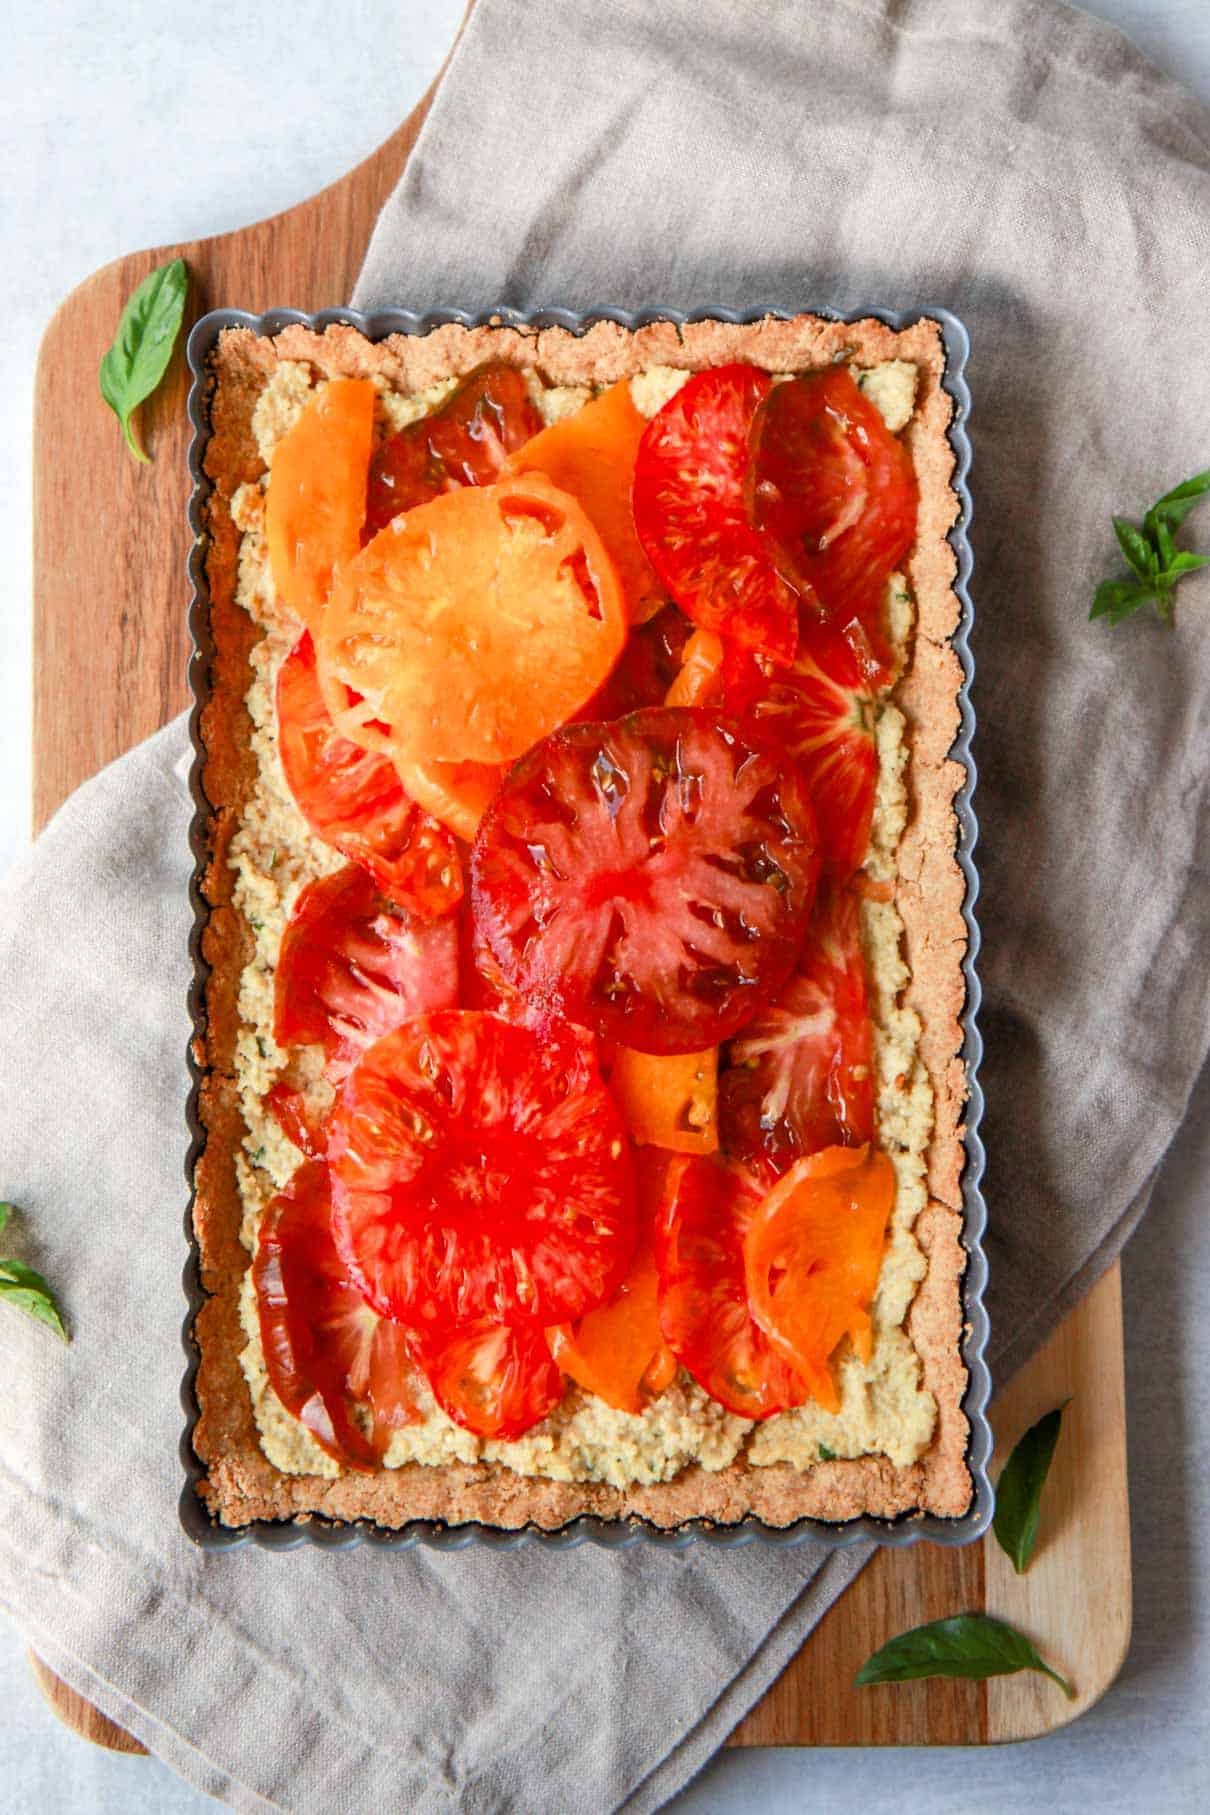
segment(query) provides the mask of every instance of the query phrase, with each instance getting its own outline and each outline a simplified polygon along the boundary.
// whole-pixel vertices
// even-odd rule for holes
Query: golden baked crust
[[[214,488],[208,507],[207,571],[214,656],[209,699],[202,714],[203,788],[211,809],[203,893],[210,909],[202,947],[210,969],[197,1052],[204,1072],[199,1108],[207,1139],[195,1173],[194,1223],[207,1299],[196,1319],[198,1417],[192,1441],[206,1469],[197,1491],[213,1516],[229,1526],[312,1515],[398,1527],[416,1519],[554,1528],[585,1512],[613,1520],[639,1517],[665,1529],[695,1518],[730,1524],[752,1514],[774,1527],[808,1516],[837,1521],[860,1514],[961,1516],[971,1501],[960,1345],[962,1112],[967,1090],[960,1053],[965,934],[953,801],[964,771],[947,757],[958,727],[961,669],[949,640],[959,621],[954,556],[946,538],[957,514],[940,328],[927,318],[897,332],[874,320],[839,324],[806,314],[745,325],[657,323],[634,331],[600,322],[579,337],[563,329],[443,326],[422,337],[393,336],[375,345],[345,325],[318,332],[293,325],[271,340],[239,328],[222,334],[213,360],[212,429],[204,466]],[[917,406],[906,433],[920,485],[919,536],[907,568],[919,615],[909,662],[894,697],[907,718],[909,821],[900,846],[896,895],[911,978],[905,999],[922,1021],[920,1052],[933,1088],[936,1114],[928,1156],[929,1200],[914,1229],[928,1263],[905,1326],[939,1411],[933,1440],[918,1462],[898,1469],[882,1456],[822,1462],[804,1473],[785,1463],[753,1467],[742,1459],[715,1473],[693,1466],[668,1483],[623,1487],[523,1477],[498,1464],[410,1465],[333,1479],[280,1473],[263,1454],[241,1365],[240,1285],[250,1260],[239,1236],[242,1210],[234,1160],[244,1132],[234,1073],[240,975],[252,952],[251,933],[233,905],[227,849],[256,776],[245,698],[257,629],[235,599],[239,536],[229,508],[236,489],[264,471],[250,423],[256,400],[279,360],[307,360],[323,377],[383,375],[394,390],[411,392],[494,359],[537,369],[550,384],[602,386],[657,365],[695,369],[740,359],[781,373],[825,365],[838,358],[912,361],[918,369]]]

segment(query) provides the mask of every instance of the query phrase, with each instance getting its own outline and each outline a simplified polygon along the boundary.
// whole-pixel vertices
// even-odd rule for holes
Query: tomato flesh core
[[[504,979],[535,1007],[584,1025],[621,1044],[655,1053],[698,1051],[736,1032],[788,975],[810,907],[817,873],[815,816],[796,770],[758,740],[693,708],[655,708],[616,723],[572,725],[542,742],[512,771],[483,819],[472,853],[472,901],[477,929]]]
[[[341,1257],[373,1306],[424,1332],[483,1321],[517,1327],[567,1321],[607,1299],[625,1272],[636,1239],[633,1182],[621,1121],[599,1075],[590,1040],[574,1027],[546,1027],[542,1034],[479,1011],[450,1010],[414,1018],[370,1048],[344,1081],[331,1120],[328,1152],[333,1181],[333,1229]]]
[[[860,905],[854,893],[824,886],[820,891],[796,967],[777,997],[764,1007],[727,1049],[718,1085],[721,1146],[770,1182],[805,1155],[831,1144],[861,1145],[874,1138],[874,1077],[864,958],[860,941]]]
[[[792,659],[797,641],[797,594],[776,567],[771,546],[750,521],[746,505],[752,424],[760,406],[773,387],[769,375],[748,365],[732,364],[693,375],[648,423],[636,461],[633,500],[635,526],[652,567],[672,598],[695,623],[781,662]]]
[[[489,484],[498,477],[508,457],[543,429],[543,420],[528,392],[522,372],[494,363],[475,372],[436,410],[383,441],[370,461],[363,543],[399,514],[459,486]]]

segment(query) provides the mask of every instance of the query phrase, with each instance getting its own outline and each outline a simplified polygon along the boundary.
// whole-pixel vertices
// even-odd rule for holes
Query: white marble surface
[[[29,839],[29,418],[37,340],[58,302],[98,265],[133,248],[232,229],[300,200],[343,173],[389,134],[431,80],[462,13],[462,1],[295,0],[286,15],[273,8],[229,11],[223,36],[206,32],[199,8],[173,0],[45,0],[33,8],[7,0],[0,84],[0,239],[7,261],[7,332],[0,340],[0,542],[8,550],[0,596],[0,873]],[[1189,1460],[1200,1450],[1210,1379],[1210,1221],[1210,1080],[1204,1080],[1186,1135],[1172,1155],[1152,1211],[1125,1260],[1131,1488],[1135,1558],[1135,1637],[1124,1673],[1102,1702],[1073,1728],[1040,1742],[985,1752],[729,1753],[710,1768],[676,1806],[697,1815],[761,1809],[766,1815],[813,1809],[866,1815],[912,1807],[943,1815],[980,1808],[1181,1815],[1210,1806],[1210,1586],[1210,1486]],[[107,1755],[78,1741],[50,1717],[28,1672],[19,1634],[0,1621],[0,1810],[125,1815],[185,1815],[212,1805],[153,1761]],[[1210,100],[1210,0],[1098,0],[1090,9],[1122,26],[1155,60]]]

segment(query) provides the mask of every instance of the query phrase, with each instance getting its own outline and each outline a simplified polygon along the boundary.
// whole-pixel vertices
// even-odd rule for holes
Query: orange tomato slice
[[[617,571],[630,623],[645,622],[661,608],[665,596],[639,541],[634,525],[631,497],[635,460],[646,422],[632,401],[629,382],[623,379],[571,415],[548,426],[507,458],[505,474],[542,473],[561,489],[578,499],[599,533]]]
[[[665,704],[669,706],[702,706],[714,699],[721,689],[724,649],[721,637],[714,632],[698,628],[689,638],[682,653],[682,664],[666,695]]]
[[[397,517],[339,570],[316,642],[327,697],[340,731],[357,743],[386,739],[397,761],[498,764],[511,761],[576,713],[598,688],[623,648],[627,627],[619,580],[601,538],[580,504],[538,473],[446,493]]]
[[[431,816],[468,843],[472,842],[483,814],[499,786],[505,772],[504,767],[468,762],[449,763],[437,762],[418,763],[397,759],[395,765],[405,793]]]
[[[663,1340],[659,1321],[658,1282],[653,1249],[653,1223],[661,1198],[668,1163],[656,1154],[637,1158],[635,1171],[638,1209],[638,1243],[629,1269],[615,1296],[574,1323],[551,1326],[546,1333],[553,1358],[560,1369],[584,1389],[616,1409],[637,1415],[675,1379],[678,1362]]]
[[[609,1078],[609,1086],[633,1141],[677,1152],[707,1154],[718,1149],[717,1106],[718,1048],[713,1046],[702,1051],[668,1055],[652,1054],[620,1046]]]
[[[812,1398],[831,1413],[839,1410],[840,1398],[830,1364],[838,1346],[847,1336],[859,1357],[868,1361],[872,1348],[872,1326],[869,1314],[885,1249],[887,1225],[895,1197],[895,1174],[887,1154],[867,1147],[828,1147],[795,1163],[758,1205],[744,1235],[744,1263],[750,1314],[785,1360],[803,1376]]]
[[[372,445],[375,389],[368,380],[332,380],[317,393],[278,445],[272,458],[266,498],[266,537],[274,585],[279,596],[314,632],[322,616],[332,582],[333,566],[357,553],[366,511],[366,488]]]

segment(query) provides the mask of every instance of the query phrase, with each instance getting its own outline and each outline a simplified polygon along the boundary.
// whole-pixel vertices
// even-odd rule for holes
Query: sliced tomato
[[[482,821],[472,853],[472,900],[476,926],[505,979],[532,1003],[642,1052],[698,1051],[734,1034],[788,975],[810,909],[817,869],[814,813],[795,767],[783,764],[769,747],[700,710],[657,708],[614,723],[574,725],[539,744],[512,772]]]
[[[762,730],[779,747],[795,757],[809,788],[818,823],[823,867],[834,880],[843,884],[866,861],[879,767],[874,731],[877,692],[866,679],[856,655],[842,634],[825,628],[806,629],[793,664],[782,668],[760,663],[745,652],[729,653],[723,667],[726,710]]]
[[[630,621],[638,624],[652,617],[664,603],[664,595],[636,534],[630,497],[636,457],[646,423],[634,404],[628,380],[619,381],[571,415],[546,427],[506,462],[507,473],[543,472],[557,487],[579,499],[600,534],[617,571]]]
[[[359,747],[335,730],[319,681],[313,641],[305,631],[279,671],[276,696],[279,750],[286,779],[297,805],[315,835],[368,872],[390,898],[426,918],[449,911],[462,896],[462,871],[453,835],[408,795],[388,757]]]
[[[578,503],[537,473],[443,494],[392,522],[342,568],[330,598],[317,648],[323,685],[337,727],[356,742],[387,747],[402,762],[504,764],[579,710],[615,665],[628,628],[617,576],[599,535]]]
[[[396,761],[396,767],[407,794],[435,820],[468,843],[473,839],[479,823],[505,772],[502,767],[468,762],[417,762]]]
[[[608,1076],[609,1086],[632,1140],[638,1145],[653,1146],[671,1152],[710,1153],[718,1149],[717,1102],[718,1047],[678,1054],[651,1054],[620,1046],[613,1057]]]
[[[372,443],[375,391],[369,380],[333,380],[320,388],[278,444],[272,458],[266,496],[265,531],[274,586],[279,598],[313,629],[324,612],[335,565],[357,552],[366,506],[366,483]]]
[[[642,709],[665,704],[668,692],[681,670],[683,654],[693,628],[685,616],[675,605],[667,605],[649,621],[631,628],[616,665],[602,685],[577,716],[586,723],[619,718]]]
[[[372,1304],[425,1332],[479,1321],[545,1325],[579,1316],[612,1294],[629,1263],[636,1235],[631,1163],[618,1113],[602,1082],[590,1041],[578,1028],[546,1026],[540,1034],[489,1013],[450,1011],[415,1018],[373,1046],[349,1075],[338,1096],[329,1139],[336,1245]]]
[[[731,364],[693,375],[647,424],[636,462],[633,498],[635,528],[651,565],[673,599],[695,623],[784,663],[793,657],[797,640],[798,598],[773,561],[767,542],[751,524],[746,506],[750,431],[758,409],[773,387],[769,375],[748,365]]]
[[[821,887],[796,969],[775,1001],[763,1007],[727,1050],[719,1082],[721,1140],[724,1150],[749,1164],[767,1181],[779,1175],[802,1156],[832,1144],[860,1145],[872,1139],[874,1120],[874,1078],[864,959],[860,941],[859,901],[853,892]]]
[[[750,1315],[744,1269],[744,1238],[762,1200],[758,1186],[743,1170],[717,1159],[681,1157],[672,1162],[655,1230],[655,1253],[659,1282],[661,1325],[666,1342],[705,1392],[738,1416],[759,1421],[803,1402],[807,1395],[806,1382],[780,1355]]]
[[[866,1148],[831,1147],[802,1159],[777,1182],[749,1219],[744,1236],[745,1277],[753,1318],[786,1362],[806,1380],[811,1396],[830,1413],[840,1410],[840,1399],[831,1364],[842,1341],[849,1339],[860,1359],[869,1360],[874,1339],[869,1310],[876,1289],[895,1195],[895,1172],[887,1154]]]
[[[665,702],[668,706],[706,706],[716,699],[721,690],[725,658],[725,646],[721,637],[715,632],[697,629],[685,645],[680,669],[669,687]]]
[[[285,1189],[270,1203],[262,1222],[252,1269],[266,1369],[278,1398],[328,1453],[347,1466],[363,1471],[377,1468],[392,1429],[421,1417],[415,1394],[416,1377],[400,1327],[378,1318],[352,1284],[331,1240],[329,1170],[320,1162],[301,1165]],[[353,1415],[355,1406],[366,1406],[371,1417],[368,1436]]]
[[[551,1352],[562,1371],[590,1393],[616,1409],[638,1415],[650,1398],[666,1387],[675,1376],[675,1360],[670,1369],[659,1321],[658,1285],[654,1256],[654,1224],[664,1191],[669,1159],[656,1151],[635,1157],[639,1231],[635,1253],[625,1277],[611,1299],[572,1324],[554,1325],[547,1333]]]
[[[282,1046],[312,1043],[323,1045],[327,1074],[339,1080],[368,1045],[413,1016],[454,1005],[458,995],[458,929],[453,917],[425,922],[388,900],[361,868],[353,865],[307,884],[295,902],[280,947],[275,980],[275,1040]]]
[[[463,906],[460,924],[462,972],[461,1006],[498,1014],[509,1020],[526,1020],[525,999],[506,982],[495,960],[477,931],[468,900]]]
[[[319,1122],[309,1109],[303,1092],[285,1078],[281,1078],[266,1092],[265,1103],[281,1130],[307,1159],[319,1159],[323,1157],[326,1142],[323,1130]]]
[[[793,586],[815,600],[832,624],[875,623],[881,614],[888,577],[905,559],[915,537],[919,490],[907,448],[889,431],[875,405],[861,393],[846,365],[803,374],[771,389],[752,421],[749,508],[753,525],[775,544],[779,568]]]
[[[518,1438],[553,1411],[563,1398],[566,1383],[550,1352],[543,1330],[534,1327],[516,1328],[488,1321],[457,1328],[448,1334],[436,1331],[413,1339],[413,1349],[424,1370],[437,1402],[455,1422],[484,1438],[506,1441]]]
[[[498,477],[507,457],[544,428],[542,418],[530,396],[523,373],[513,368],[493,363],[474,372],[436,410],[387,438],[374,454],[369,467],[364,540],[368,540],[397,515],[457,487],[488,484]]]

